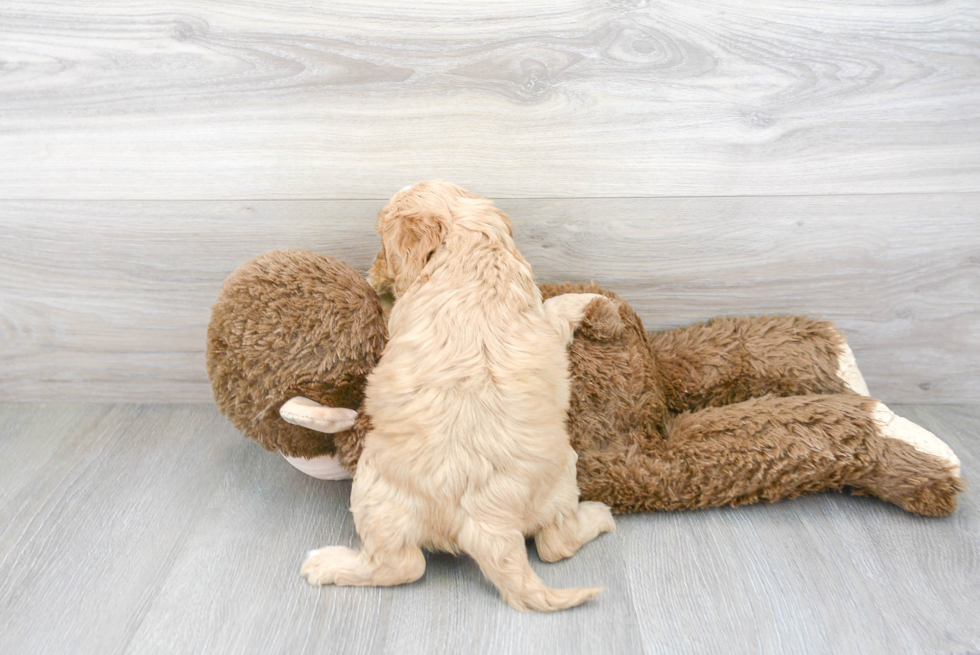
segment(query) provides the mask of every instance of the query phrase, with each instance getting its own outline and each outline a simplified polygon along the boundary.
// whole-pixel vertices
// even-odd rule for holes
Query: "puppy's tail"
[[[501,534],[478,528],[471,523],[459,536],[460,547],[476,560],[485,576],[499,589],[505,602],[520,611],[554,611],[578,606],[605,589],[601,587],[553,589],[546,586],[530,566],[524,539],[520,532]]]

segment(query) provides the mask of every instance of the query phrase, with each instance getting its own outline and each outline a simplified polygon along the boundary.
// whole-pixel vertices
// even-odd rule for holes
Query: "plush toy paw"
[[[602,302],[605,298],[599,294],[589,293],[570,293],[555,296],[543,302],[543,306],[545,314],[557,331],[562,341],[566,344],[570,344],[575,330],[580,326],[586,314],[587,307],[594,302]]]
[[[952,475],[958,477],[961,470],[960,461],[950,447],[931,432],[907,419],[897,415],[882,403],[877,402],[871,415],[878,428],[879,434],[883,437],[902,441],[910,445],[917,451],[935,456],[947,464]]]
[[[858,484],[858,493],[868,493],[895,504],[912,513],[928,516],[946,516],[955,511],[957,506],[957,495],[965,490],[965,483],[960,477],[960,461],[947,445],[926,429],[906,419],[896,415],[883,404],[876,402],[872,415],[876,431],[884,443],[882,448],[876,448],[878,459],[875,469]]]
[[[603,296],[599,296],[591,301],[586,307],[583,319],[579,328],[579,333],[588,338],[601,341],[614,339],[620,336],[626,327],[620,314],[621,302],[617,300]]]

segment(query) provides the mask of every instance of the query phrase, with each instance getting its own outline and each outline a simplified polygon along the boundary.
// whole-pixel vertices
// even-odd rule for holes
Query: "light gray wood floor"
[[[0,404],[0,654],[179,653],[860,653],[976,652],[980,647],[980,506],[973,491],[963,496],[957,514],[943,519],[918,518],[874,499],[828,493],[770,505],[619,517],[617,532],[599,538],[568,561],[549,566],[532,557],[533,565],[551,586],[606,585],[607,591],[583,607],[552,615],[522,615],[505,606],[469,558],[430,553],[426,575],[414,584],[388,589],[312,588],[297,573],[306,550],[326,544],[356,545],[357,539],[347,508],[349,483],[315,481],[295,471],[282,459],[245,440],[209,405]],[[937,433],[958,452],[968,478],[980,467],[980,407],[926,405],[897,407],[898,411]]]

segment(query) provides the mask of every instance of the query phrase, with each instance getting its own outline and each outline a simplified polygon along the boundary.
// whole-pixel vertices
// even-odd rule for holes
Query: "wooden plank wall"
[[[874,394],[890,402],[978,402],[980,393],[980,6],[972,0],[881,2],[516,1],[453,3],[359,0],[355,2],[93,0],[87,3],[0,0],[0,400],[208,401],[202,351],[208,311],[222,279],[241,261],[273,247],[304,247],[335,255],[364,270],[378,247],[372,220],[386,197],[409,182],[442,176],[497,200],[515,219],[518,242],[542,280],[594,279],[629,298],[651,329],[669,328],[721,314],[808,313],[836,320],[847,332]]]

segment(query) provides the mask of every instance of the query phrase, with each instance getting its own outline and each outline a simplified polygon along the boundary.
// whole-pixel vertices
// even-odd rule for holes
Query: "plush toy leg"
[[[798,316],[765,316],[746,318],[719,318],[708,323],[666,332],[649,334],[649,343],[662,378],[668,406],[675,411],[691,411],[705,407],[726,405],[769,394],[784,396],[845,393],[849,391],[861,395],[868,395],[868,390],[844,336],[829,323]]]
[[[759,398],[731,405],[677,415],[669,421],[665,435],[639,443],[620,455],[580,453],[579,480],[588,479],[591,485],[582,488],[582,498],[604,501],[618,511],[671,510],[771,501],[850,486],[919,514],[944,515],[956,509],[956,493],[963,489],[958,474],[958,463],[942,442],[918,426],[897,418],[886,421],[889,415],[879,402],[853,394]]]
[[[569,293],[550,298],[543,303],[545,313],[549,320],[555,328],[564,344],[570,344],[575,330],[582,322],[585,316],[588,305],[593,301],[610,302],[602,295],[590,293]]]

